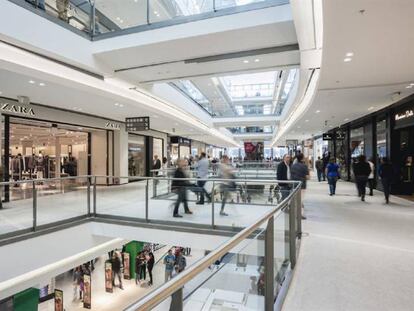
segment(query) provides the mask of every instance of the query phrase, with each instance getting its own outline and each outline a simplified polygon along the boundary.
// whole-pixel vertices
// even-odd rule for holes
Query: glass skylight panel
[[[232,76],[228,76],[221,78],[222,83],[225,87],[228,94],[232,99],[253,98],[261,98],[272,97],[275,85],[276,74],[278,72],[272,71],[270,72],[257,73],[249,74],[245,74]]]

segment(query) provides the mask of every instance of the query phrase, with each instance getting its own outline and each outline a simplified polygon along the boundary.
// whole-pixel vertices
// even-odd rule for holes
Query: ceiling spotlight
[[[36,82],[34,80],[30,80],[29,82],[30,84],[34,84]]]
[[[255,59],[254,62],[259,62],[261,60],[259,59]]]
[[[368,108],[368,111],[374,109],[374,107],[372,106]]]
[[[316,110],[315,113],[320,113],[320,110]]]
[[[40,85],[38,86],[45,86],[46,84],[42,82],[38,84]]]
[[[344,121],[349,121],[349,118],[345,118]]]
[[[119,106],[119,103],[116,103],[113,105],[118,106]]]
[[[344,59],[344,62],[349,62],[353,59],[349,57],[348,57]]]
[[[243,60],[243,63],[247,64],[248,62],[249,64],[249,60]]]
[[[346,57],[350,57],[354,56],[354,53],[352,52],[348,52],[347,54],[346,52]]]
[[[413,88],[413,85],[409,84],[411,85],[406,86],[407,89]]]

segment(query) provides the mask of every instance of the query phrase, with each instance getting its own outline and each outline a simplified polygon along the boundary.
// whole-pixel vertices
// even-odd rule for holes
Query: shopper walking
[[[186,262],[186,258],[183,256],[182,251],[179,251],[177,257],[176,255],[175,264],[177,274],[183,272],[186,267],[187,263]]]
[[[361,197],[361,201],[365,201],[366,190],[366,186],[368,179],[369,174],[370,176],[371,170],[370,166],[366,161],[366,157],[363,155],[361,155],[356,163],[354,163],[353,168],[356,183],[359,197]]]
[[[220,164],[219,173],[219,178],[227,180],[222,182],[221,186],[222,196],[222,202],[221,206],[220,215],[224,216],[228,216],[228,214],[224,212],[224,208],[231,191],[233,191],[236,189],[236,185],[234,181],[235,177],[232,168],[229,163],[229,158],[226,154],[222,158],[222,163]]]
[[[138,283],[141,284],[141,280],[145,280],[146,278],[146,260],[145,255],[143,251],[142,251],[137,254],[137,255],[135,263],[136,263],[135,276],[135,283],[138,284]]]
[[[147,263],[147,268],[150,280],[149,282],[149,286],[152,286],[153,284],[153,275],[152,273],[155,262],[154,254],[151,252],[149,252],[146,257]]]
[[[326,179],[326,173],[325,175],[326,168],[329,162],[330,156],[330,152],[329,152],[325,153],[325,154],[322,159],[323,163],[323,181],[327,180]]]
[[[375,179],[374,181],[375,173],[374,175],[375,170],[375,166],[371,157],[368,161],[369,167],[370,165],[371,172],[368,177],[368,184],[370,192],[369,193],[370,196],[373,196],[373,191],[375,184]]]
[[[303,204],[305,193],[305,191],[307,187],[307,180],[308,180],[310,176],[309,174],[309,170],[308,166],[304,163],[304,158],[303,153],[299,153],[296,157],[296,163],[292,165],[291,169],[290,170],[291,176],[291,180],[300,181],[301,181],[301,195],[302,207],[303,209]],[[302,219],[306,219],[306,217],[305,217],[302,212]]]
[[[113,285],[115,288],[115,277],[117,276],[119,281],[119,285],[120,289],[123,289],[121,272],[121,268],[122,264],[121,259],[119,253],[115,251],[112,258],[112,264],[113,278],[112,283],[113,281]]]
[[[177,199],[174,208],[173,217],[183,217],[178,214],[179,205],[183,202],[185,214],[194,214],[189,209],[187,199],[187,189],[190,185],[187,180],[182,180],[187,177],[185,173],[184,169],[186,165],[186,161],[181,159],[178,162],[178,166],[174,174],[172,184],[172,191],[177,193]]]
[[[172,278],[172,274],[174,269],[175,261],[175,257],[172,253],[172,252],[171,248],[168,252],[169,253],[165,256],[163,261],[165,265],[165,282],[166,282]]]
[[[81,270],[79,266],[75,268],[73,272],[73,300],[74,302],[77,298],[78,292],[79,294],[79,299],[82,299],[82,291],[81,286],[82,278],[83,278]]]
[[[330,195],[331,196],[336,194],[336,187],[337,181],[340,177],[339,166],[336,162],[335,158],[331,156],[331,158],[328,165],[327,165],[325,174],[326,174],[328,180]]]
[[[317,173],[318,182],[321,182],[323,174],[324,174],[323,167],[324,166],[320,156],[319,156],[316,162],[315,161],[315,166]]]
[[[393,176],[393,168],[387,157],[383,157],[385,158],[382,158],[381,164],[379,168],[379,174],[383,188],[386,204],[389,204],[389,199],[391,187]]]
[[[209,168],[209,163],[206,157],[206,156],[205,152],[202,152],[199,159],[197,163],[197,168],[198,178],[202,180],[197,180],[197,184],[200,189],[200,198],[198,202],[196,204],[204,205],[204,202],[206,196],[208,201],[211,201],[211,197],[205,189],[204,187],[206,183],[208,178]]]
[[[291,179],[291,175],[290,164],[291,158],[289,154],[285,154],[283,158],[283,161],[278,164],[277,169],[277,180],[280,181],[290,180]],[[282,200],[284,200],[289,194],[291,189],[290,184],[286,183],[279,183],[280,190],[282,194]]]

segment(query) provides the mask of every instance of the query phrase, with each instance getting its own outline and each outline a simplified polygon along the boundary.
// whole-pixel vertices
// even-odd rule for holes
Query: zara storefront
[[[0,98],[1,124],[1,164],[4,181],[14,180],[55,178],[73,176],[96,175],[104,176],[121,174],[121,167],[115,164],[120,155],[119,148],[119,137],[124,125],[119,122],[95,117],[88,115],[35,104],[24,104],[12,99]],[[105,178],[97,179],[98,184],[110,184],[116,181]]]

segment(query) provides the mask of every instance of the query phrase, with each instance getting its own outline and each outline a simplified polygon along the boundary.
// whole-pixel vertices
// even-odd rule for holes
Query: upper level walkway
[[[413,310],[412,297],[414,297],[414,241],[414,203],[391,196],[391,204],[385,206],[382,192],[375,191],[373,197],[367,196],[366,202],[361,202],[357,196],[355,187],[352,183],[338,182],[337,195],[332,197],[328,196],[328,185],[324,182],[310,181],[305,198],[305,212],[307,219],[303,224],[303,236],[295,273],[284,306],[285,311],[302,310],[313,311],[354,310]]]

